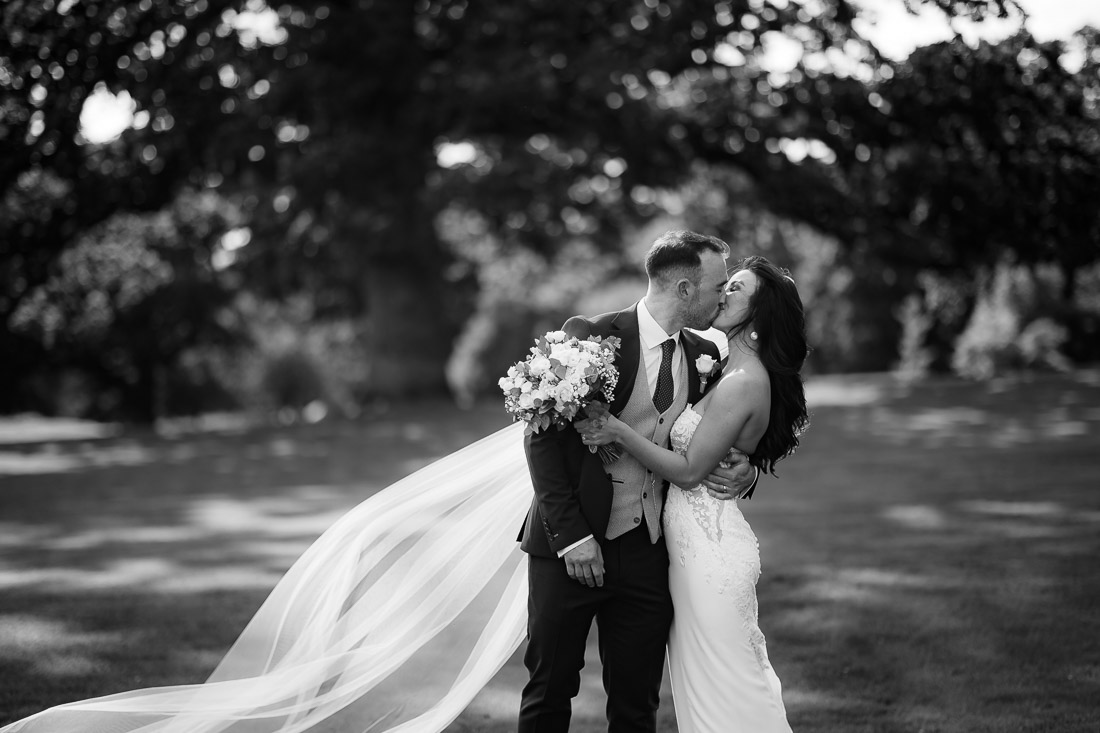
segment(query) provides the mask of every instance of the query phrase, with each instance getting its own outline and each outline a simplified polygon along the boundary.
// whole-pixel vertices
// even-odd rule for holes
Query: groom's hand
[[[591,587],[602,587],[604,579],[604,563],[601,549],[595,538],[591,538],[566,553],[563,557],[569,577]]]
[[[757,470],[751,466],[747,455],[732,448],[730,452],[726,457],[703,482],[710,496],[722,500],[727,500],[739,498],[751,488],[757,476]]]

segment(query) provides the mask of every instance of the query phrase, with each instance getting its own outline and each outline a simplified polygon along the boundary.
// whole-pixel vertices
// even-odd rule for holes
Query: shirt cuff
[[[558,558],[562,558],[565,554],[591,539],[595,537],[590,534],[584,538],[570,545],[557,553]]]

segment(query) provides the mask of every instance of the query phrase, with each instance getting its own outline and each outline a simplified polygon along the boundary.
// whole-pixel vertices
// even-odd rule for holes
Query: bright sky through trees
[[[916,17],[908,13],[900,0],[856,0],[864,15],[854,25],[859,32],[876,44],[883,53],[894,59],[906,58],[915,48],[951,38],[952,31],[944,15],[935,8],[924,6]],[[1096,0],[1019,0],[1029,15],[1027,27],[1038,40],[1069,39],[1072,34],[1087,23],[1100,28],[1100,3]],[[124,92],[117,96],[101,88],[89,97],[81,114],[82,137],[93,143],[103,143],[115,138],[130,126],[143,123],[130,96]],[[245,43],[278,42],[280,33],[275,12],[268,11],[237,14],[231,21]],[[959,20],[954,21],[954,27],[971,44],[981,39],[997,42],[1018,30],[1018,20],[990,18],[980,24]],[[786,71],[793,67],[799,50],[794,43],[777,37],[766,49],[777,71]]]

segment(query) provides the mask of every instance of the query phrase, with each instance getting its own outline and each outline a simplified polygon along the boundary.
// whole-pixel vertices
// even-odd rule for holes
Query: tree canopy
[[[1095,180],[1096,51],[1090,34],[1086,67],[1072,74],[1060,65],[1057,44],[1036,44],[1025,36],[972,53],[958,41],[922,51],[901,65],[890,63],[852,29],[857,10],[846,0],[799,3],[782,0],[611,0],[590,3],[410,0],[163,0],[10,0],[0,13],[5,42],[0,48],[0,349],[22,355],[6,362],[4,378],[17,382],[38,364],[63,358],[37,318],[62,306],[47,305],[95,240],[108,250],[147,225],[119,215],[173,216],[181,196],[232,212],[203,237],[175,234],[196,256],[176,263],[177,283],[213,283],[221,294],[239,285],[271,299],[309,292],[319,313],[366,318],[371,379],[393,393],[438,387],[449,346],[471,307],[455,295],[463,254],[439,236],[438,221],[444,211],[470,212],[471,236],[489,235],[497,246],[548,254],[577,239],[614,250],[627,230],[664,211],[668,195],[705,165],[747,173],[761,205],[835,236],[854,252],[920,267],[968,267],[1003,249],[1077,266],[1095,257],[1070,255],[1066,239],[1095,233],[1095,218],[1074,208]],[[135,122],[115,140],[99,143],[81,137],[80,115],[90,97],[105,91],[133,100]],[[951,16],[1019,13],[1009,0],[928,0]],[[797,44],[797,61],[786,71],[769,70],[765,53],[784,42]],[[170,360],[172,349],[149,347],[139,328],[132,333],[134,351]],[[1026,190],[1036,206],[997,213]],[[208,323],[227,300],[206,297]],[[989,194],[992,182],[1012,183],[1004,198]],[[226,247],[219,237],[230,231],[247,246]]]

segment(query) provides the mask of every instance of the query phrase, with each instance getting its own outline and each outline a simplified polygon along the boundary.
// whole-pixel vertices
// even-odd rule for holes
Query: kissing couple
[[[135,690],[54,707],[0,728],[0,733],[288,733],[311,730],[428,733],[445,729],[483,689],[494,696],[492,678],[524,641],[529,680],[523,690],[518,725],[520,732],[567,731],[591,623],[597,622],[609,731],[654,731],[666,647],[680,733],[789,731],[779,685],[758,624],[755,586],[761,569],[757,543],[735,500],[754,491],[759,474],[793,452],[808,418],[800,370],[807,353],[802,305],[790,274],[757,256],[740,261],[727,278],[728,245],[715,238],[677,230],[656,239],[646,256],[647,294],[626,311],[567,321],[563,329],[569,337],[617,336],[619,379],[608,410],[560,430],[523,435],[522,425],[509,426],[412,474],[351,509],[308,548],[284,576],[205,683]],[[719,371],[717,346],[688,330],[713,327],[725,333],[729,357]],[[613,443],[621,447],[619,458],[605,465],[591,447]]]

